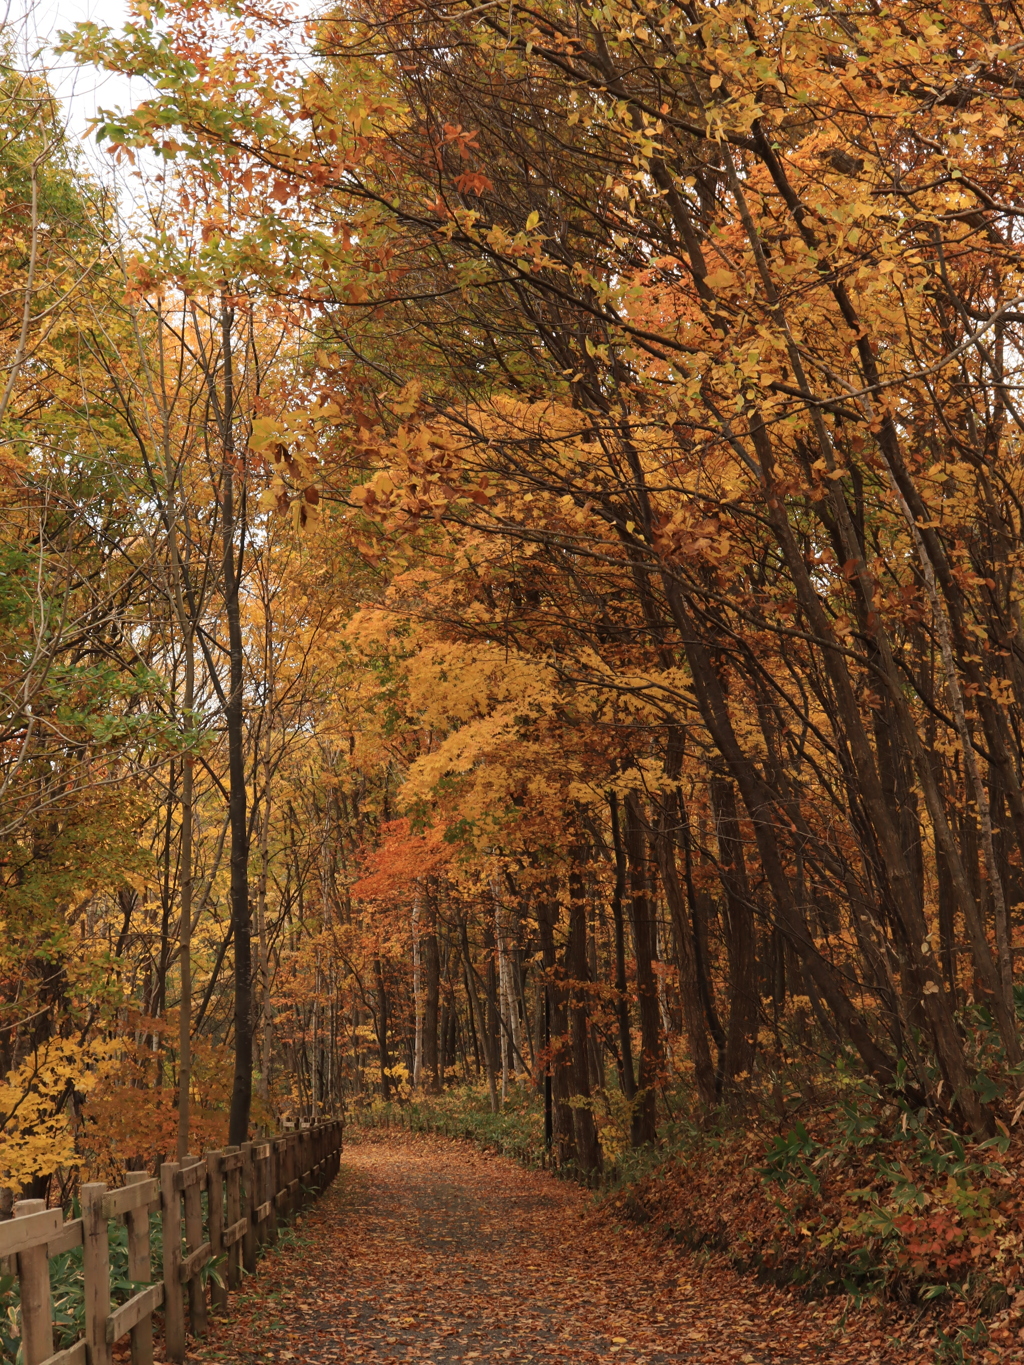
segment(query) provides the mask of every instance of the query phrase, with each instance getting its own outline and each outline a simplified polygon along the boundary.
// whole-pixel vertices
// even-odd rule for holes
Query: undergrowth
[[[548,1163],[544,1142],[544,1121],[542,1104],[532,1087],[515,1087],[507,1094],[504,1106],[496,1113],[492,1112],[487,1088],[466,1085],[434,1095],[387,1102],[376,1099],[355,1109],[355,1121],[367,1127],[400,1127],[412,1132],[427,1132],[470,1141],[485,1149],[509,1156],[529,1167],[546,1167]]]

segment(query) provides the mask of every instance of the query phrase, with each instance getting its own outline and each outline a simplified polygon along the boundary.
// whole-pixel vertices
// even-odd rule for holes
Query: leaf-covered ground
[[[444,1138],[376,1133],[346,1147],[341,1174],[331,1190],[303,1216],[294,1242],[266,1259],[245,1293],[232,1299],[232,1319],[216,1326],[191,1359],[257,1365],[310,1361],[333,1365],[396,1365],[400,1362],[609,1362],[651,1365],[690,1360],[705,1365],[799,1365],[825,1361],[846,1365],[934,1359],[934,1342],[925,1331],[911,1349],[891,1342],[868,1313],[849,1319],[840,1333],[838,1304],[804,1304],[790,1294],[756,1285],[711,1259],[656,1241],[642,1229],[617,1225],[578,1187]]]

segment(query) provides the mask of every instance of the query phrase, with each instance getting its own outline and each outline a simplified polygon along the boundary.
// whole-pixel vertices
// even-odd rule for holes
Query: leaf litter
[[[247,1365],[321,1362],[325,1365],[401,1365],[405,1362],[537,1363],[647,1365],[693,1362],[703,1365],[893,1365],[934,1359],[934,1336],[926,1330],[915,1343],[890,1341],[882,1321],[867,1309],[851,1314],[842,1300],[813,1304],[739,1274],[718,1257],[688,1251],[639,1227],[617,1224],[581,1187],[439,1136],[374,1132],[348,1144],[335,1186],[297,1220],[296,1234],[267,1259],[233,1306],[232,1318],[216,1323],[190,1360]]]

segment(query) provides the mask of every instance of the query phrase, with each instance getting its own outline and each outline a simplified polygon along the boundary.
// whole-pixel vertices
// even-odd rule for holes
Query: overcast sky
[[[69,132],[76,138],[81,138],[97,108],[126,108],[145,97],[142,83],[92,68],[76,68],[68,58],[44,53],[39,60],[49,69],[52,86],[64,104]],[[26,57],[33,51],[52,46],[58,32],[72,28],[76,22],[89,21],[120,27],[128,17],[126,0],[36,0],[30,11],[21,48]],[[104,155],[96,151],[90,140],[84,145],[91,164],[100,167],[107,161]]]

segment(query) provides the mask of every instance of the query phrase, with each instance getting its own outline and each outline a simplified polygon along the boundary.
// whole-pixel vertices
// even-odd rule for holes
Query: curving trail
[[[340,1179],[302,1221],[296,1245],[268,1258],[237,1305],[232,1321],[218,1325],[192,1359],[258,1365],[308,1361],[326,1365],[396,1365],[400,1362],[610,1362],[651,1365],[685,1362],[713,1365],[807,1365],[814,1361],[857,1365],[915,1359],[905,1348],[895,1357],[866,1318],[844,1338],[835,1333],[836,1308],[802,1304],[791,1295],[757,1287],[716,1263],[652,1239],[643,1230],[615,1226],[579,1188],[445,1139],[376,1134],[346,1147]]]

